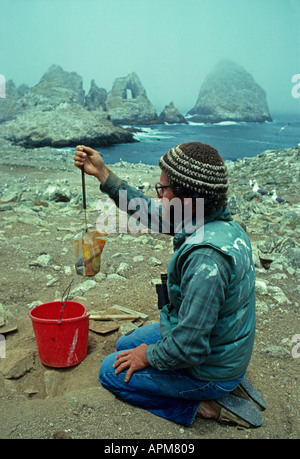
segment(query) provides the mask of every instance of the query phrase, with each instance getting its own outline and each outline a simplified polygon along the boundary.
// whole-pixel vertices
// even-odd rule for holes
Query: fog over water
[[[65,71],[75,71],[82,76],[85,91],[89,90],[91,80],[95,79],[97,85],[109,91],[115,79],[135,71],[147,92],[147,96],[159,112],[172,101],[184,113],[194,107],[203,80],[221,58],[229,58],[245,68],[266,91],[270,111],[273,118],[278,112],[292,113],[299,116],[300,98],[292,97],[293,76],[300,73],[300,0],[0,0],[0,72],[7,80],[12,79],[18,86],[24,83],[30,86],[35,85],[52,64],[61,65]]]

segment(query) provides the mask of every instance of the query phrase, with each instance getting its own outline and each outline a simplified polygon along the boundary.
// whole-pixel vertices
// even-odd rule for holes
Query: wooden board
[[[124,325],[128,322],[133,322],[138,327],[142,325],[147,315],[131,309],[116,305],[104,311],[100,311],[99,313],[93,312],[90,316],[89,329],[94,332],[103,335],[114,332],[118,331],[121,325]],[[116,311],[117,310],[125,313],[121,314]]]
[[[105,322],[94,321],[90,321],[89,326],[89,330],[99,334],[106,334],[117,331],[121,324],[115,321]]]
[[[110,309],[115,309],[119,310],[128,314],[139,315],[139,317],[146,320],[147,318],[148,320],[148,315],[139,311],[134,310],[123,306],[115,305]]]
[[[105,314],[95,315],[96,314],[90,315],[90,317],[91,320],[99,321],[103,321],[122,320],[130,320],[130,321],[134,320],[139,319],[140,316],[139,315],[119,314],[109,314],[103,315]]]

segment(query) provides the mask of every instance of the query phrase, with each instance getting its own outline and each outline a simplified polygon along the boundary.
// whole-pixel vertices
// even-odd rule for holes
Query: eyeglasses
[[[158,182],[155,184],[155,188],[157,195],[157,197],[161,198],[163,194],[163,190],[162,192],[159,190],[162,190],[166,188],[170,188],[170,185],[165,185],[165,186],[160,184],[160,182]]]

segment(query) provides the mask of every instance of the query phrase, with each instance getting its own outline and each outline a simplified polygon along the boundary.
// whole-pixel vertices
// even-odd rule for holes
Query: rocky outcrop
[[[106,102],[106,108],[111,120],[115,123],[124,124],[153,124],[158,122],[158,117],[155,109],[147,97],[146,92],[142,85],[140,80],[134,72],[125,77],[121,77],[116,79],[111,90],[108,94]]]
[[[187,120],[184,117],[178,110],[175,106],[173,101],[168,105],[166,105],[164,109],[159,116],[159,122],[163,123],[174,124],[180,123],[183,124],[188,124]]]
[[[56,148],[67,147],[74,147],[79,144],[85,144],[92,147],[107,146],[113,144],[134,142],[133,134],[119,127],[114,125],[109,121],[102,119],[101,115],[89,111],[78,105],[61,105],[54,110],[41,111],[30,110],[14,119],[0,125],[0,136],[13,143],[28,148],[51,146]]]
[[[23,98],[24,94],[28,88],[28,87],[22,84],[18,89],[15,84],[12,80],[6,81],[6,97],[0,99],[0,123],[10,120],[14,118],[19,114],[23,113],[26,108],[23,102]]]
[[[43,76],[38,84],[31,88],[16,88],[13,82],[8,83],[7,98],[0,100],[0,136],[5,139],[15,144],[29,148],[49,146],[56,147],[73,147],[79,144],[87,144],[92,147],[99,147],[119,143],[134,142],[133,134],[117,126],[108,120],[104,104],[106,97],[106,91],[99,88],[92,82],[90,91],[86,98],[82,83],[82,79],[76,72],[65,72],[61,67],[53,65]]]
[[[106,109],[105,102],[107,97],[107,93],[106,89],[102,88],[100,88],[96,85],[95,80],[91,80],[91,86],[89,92],[85,98],[85,106],[86,106],[88,110],[96,110],[100,109],[105,111]]]
[[[283,280],[287,274],[294,275],[298,272],[300,276],[300,247],[299,192],[300,148],[288,148],[277,150],[267,150],[253,158],[240,158],[235,162],[227,163],[230,187],[228,204],[234,219],[245,226],[247,231],[252,237],[252,246],[255,265],[259,279],[261,272],[272,274],[279,272]],[[255,192],[249,184],[249,177],[257,180],[261,187],[270,193],[265,195]],[[275,300],[280,293],[279,304],[286,302],[276,283],[269,292]],[[275,187],[279,196],[283,196],[286,202],[278,203],[271,197],[272,191]],[[287,294],[292,296],[299,297],[297,281]],[[261,300],[267,297],[264,295]]]
[[[187,113],[192,116],[191,120],[197,122],[212,123],[216,123],[224,121],[251,122],[259,122],[272,121],[267,103],[265,91],[255,81],[251,74],[247,72],[244,68],[229,60],[221,60],[207,77],[202,85],[195,107]]]
[[[22,100],[22,104],[28,109],[33,108],[37,108],[40,110],[50,110],[57,107],[62,104],[75,105],[84,105],[84,101],[85,91],[84,93],[82,78],[75,72],[65,72],[60,66],[52,65],[46,73],[42,77],[39,83],[26,91]]]
[[[0,100],[0,122],[4,122],[16,118],[16,116],[21,115],[30,110],[47,111],[56,109],[59,105],[84,105],[84,97],[85,93],[83,89],[82,78],[75,72],[66,72],[60,66],[52,65],[46,73],[42,77],[38,84],[30,88],[24,85],[17,88],[13,81],[9,81],[6,86],[6,98]]]

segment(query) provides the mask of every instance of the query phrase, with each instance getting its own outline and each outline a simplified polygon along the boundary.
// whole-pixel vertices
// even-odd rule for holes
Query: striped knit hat
[[[217,150],[210,146],[199,142],[191,142],[178,145],[171,149],[160,158],[159,163],[160,168],[168,177],[172,183],[178,184],[191,191],[212,199],[223,194],[225,198],[228,187],[227,180],[227,170],[225,165]]]

